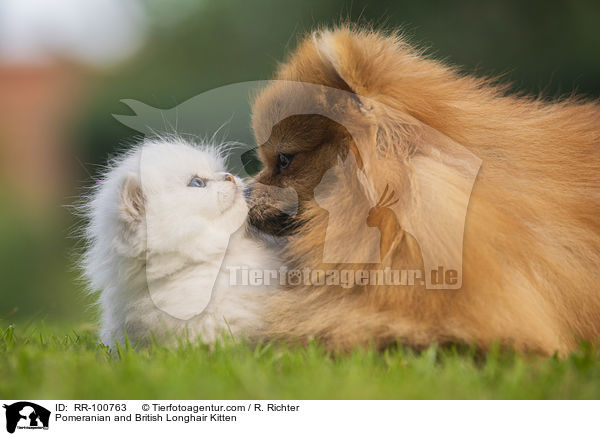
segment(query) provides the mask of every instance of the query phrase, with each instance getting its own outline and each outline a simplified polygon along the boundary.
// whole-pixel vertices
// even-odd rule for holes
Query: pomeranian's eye
[[[292,161],[295,155],[291,154],[278,153],[277,156],[277,165],[279,169],[284,169],[288,168]]]
[[[191,179],[188,185],[188,187],[199,187],[201,188],[206,186],[206,184],[205,180],[201,178],[196,176]]]

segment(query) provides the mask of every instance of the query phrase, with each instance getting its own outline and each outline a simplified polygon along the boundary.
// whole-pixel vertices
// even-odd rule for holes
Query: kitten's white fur
[[[99,304],[102,312],[100,337],[102,342],[112,347],[123,340],[124,331],[132,342],[144,342],[154,335],[159,339],[172,338],[182,334],[212,343],[226,330],[237,336],[255,338],[262,327],[262,313],[269,295],[275,291],[274,286],[230,285],[228,266],[262,269],[278,269],[278,262],[261,243],[248,237],[245,231],[247,208],[240,180],[230,181],[224,179],[225,162],[216,149],[210,146],[193,146],[180,139],[172,140],[149,140],[115,160],[95,188],[86,207],[89,223],[86,229],[87,249],[83,259],[83,267],[93,289],[100,291]],[[189,181],[195,175],[209,180],[206,188],[187,187]],[[198,316],[198,307],[206,309]]]

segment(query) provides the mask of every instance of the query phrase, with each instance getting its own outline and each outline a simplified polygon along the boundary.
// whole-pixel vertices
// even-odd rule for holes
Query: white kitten
[[[240,180],[224,172],[224,162],[215,148],[208,146],[195,147],[180,140],[167,141],[147,141],[116,160],[95,188],[86,209],[89,219],[86,234],[88,245],[82,264],[93,289],[101,291],[99,302],[102,313],[100,337],[103,342],[112,347],[126,333],[132,342],[144,342],[154,335],[162,340],[183,334],[212,343],[226,330],[236,336],[255,338],[262,326],[262,313],[269,295],[275,290],[273,286],[231,285],[229,266],[259,269],[277,269],[279,265],[267,249],[259,242],[248,237],[245,230],[245,221],[248,210]]]

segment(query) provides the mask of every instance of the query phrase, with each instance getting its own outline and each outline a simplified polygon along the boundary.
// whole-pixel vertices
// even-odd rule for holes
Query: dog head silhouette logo
[[[50,416],[51,412],[45,408],[34,403],[23,401],[21,402],[17,402],[10,405],[2,405],[6,410],[6,428],[9,433],[14,433],[17,428],[22,429],[48,429]]]

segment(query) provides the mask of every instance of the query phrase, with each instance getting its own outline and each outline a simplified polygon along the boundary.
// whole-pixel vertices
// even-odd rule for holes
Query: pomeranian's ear
[[[132,174],[126,177],[123,183],[121,190],[120,217],[125,223],[133,223],[138,221],[143,217],[145,208],[145,201],[140,182],[138,178]]]
[[[385,69],[393,57],[390,52],[394,45],[391,41],[363,31],[357,31],[344,27],[334,30],[325,30],[314,32],[312,36],[312,41],[326,70],[325,72],[332,83],[338,83],[343,82],[345,88],[361,97],[370,97],[380,92],[379,85],[381,76],[386,74]]]

